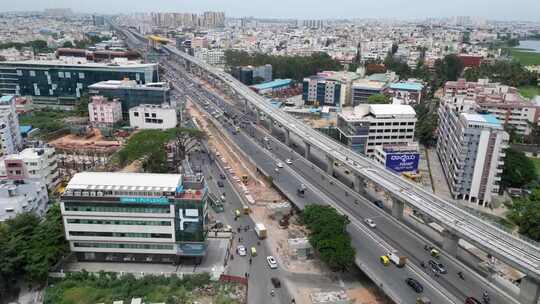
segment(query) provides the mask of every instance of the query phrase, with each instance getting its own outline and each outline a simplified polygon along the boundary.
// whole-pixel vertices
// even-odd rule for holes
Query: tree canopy
[[[55,204],[48,211],[43,221],[32,213],[23,213],[0,224],[0,269],[0,298],[6,298],[6,295],[14,290],[14,284],[18,279],[23,278],[35,282],[44,282],[48,276],[48,272],[53,265],[57,263],[60,258],[67,253],[69,249],[64,234],[64,229],[59,204]]]
[[[391,99],[387,96],[383,94],[376,94],[369,96],[367,100],[367,103],[372,104],[389,104],[391,101]]]
[[[435,143],[435,131],[438,125],[438,116],[437,112],[438,106],[438,102],[434,101],[426,101],[426,102],[418,104],[414,107],[417,115],[417,122],[415,132],[416,132],[416,136],[420,142],[422,144],[426,146],[433,146]]]
[[[527,70],[517,61],[503,61],[499,60],[492,63],[483,63],[480,67],[467,69],[463,74],[467,81],[477,81],[478,79],[487,78],[495,82],[499,82],[503,84],[516,87],[530,85],[537,85],[538,80],[538,76],[534,73]]]
[[[256,66],[271,64],[274,78],[290,78],[298,81],[302,81],[304,77],[310,76],[322,71],[329,70],[341,70],[342,66],[340,62],[330,57],[327,53],[321,52],[314,53],[309,56],[277,56],[260,53],[251,54],[245,51],[231,50],[225,50],[225,61],[228,68],[251,65]]]
[[[508,218],[519,226],[519,232],[524,235],[536,241],[540,241],[540,189],[535,189],[528,198],[515,199],[509,210]]]
[[[534,164],[523,152],[510,148],[506,150],[506,156],[504,161],[504,165],[503,172],[501,180],[501,185],[504,187],[521,187],[525,186],[536,179],[537,177]]]
[[[335,209],[329,206],[324,206],[312,204],[307,206],[302,214],[301,220],[311,232],[309,238],[310,243],[318,253],[321,259],[331,268],[335,270],[345,270],[353,264],[355,255],[355,250],[351,245],[351,241],[346,229],[349,222],[348,218],[337,213]]]
[[[138,132],[129,138],[128,142],[118,154],[120,165],[124,166],[138,159],[144,158],[143,167],[146,172],[159,173],[166,173],[168,170],[166,162],[167,157],[164,147],[167,142],[175,140],[177,147],[177,162],[185,159],[186,154],[190,152],[194,147],[198,140],[204,137],[204,132],[196,129],[184,128],[176,128],[163,131],[161,130],[143,130]]]

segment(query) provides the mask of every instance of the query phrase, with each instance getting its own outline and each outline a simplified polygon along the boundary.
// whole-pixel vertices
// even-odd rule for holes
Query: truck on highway
[[[264,225],[265,224],[260,223],[256,223],[255,225],[255,229],[254,229],[256,234],[259,239],[265,239],[267,236],[267,231]]]
[[[407,257],[405,256],[401,256],[396,252],[398,251],[392,251],[393,252],[389,252],[387,255],[391,262],[395,264],[398,267],[404,267],[407,261]]]

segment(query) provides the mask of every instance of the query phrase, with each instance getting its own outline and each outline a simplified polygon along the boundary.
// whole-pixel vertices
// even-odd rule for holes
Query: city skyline
[[[528,9],[515,10],[516,3],[502,0],[478,0],[472,1],[460,0],[435,4],[426,0],[411,0],[405,5],[398,0],[388,0],[376,2],[363,3],[351,0],[342,0],[339,5],[318,0],[313,1],[301,0],[296,1],[293,7],[283,0],[272,1],[252,0],[249,5],[240,0],[230,0],[225,3],[216,0],[182,1],[178,4],[163,0],[133,4],[132,1],[121,0],[112,2],[103,0],[87,1],[77,1],[75,6],[73,1],[63,0],[46,0],[42,1],[28,0],[0,4],[0,12],[19,11],[33,11],[51,8],[70,8],[74,11],[88,13],[117,13],[171,11],[199,13],[205,11],[224,11],[228,16],[235,17],[251,16],[261,18],[325,19],[356,18],[380,18],[415,19],[431,17],[438,18],[457,16],[476,16],[488,19],[505,20],[540,21],[540,17],[537,13],[540,9],[540,2],[532,0],[521,0],[520,6]]]

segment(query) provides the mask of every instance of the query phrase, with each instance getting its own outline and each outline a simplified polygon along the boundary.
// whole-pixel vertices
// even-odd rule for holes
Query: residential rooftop
[[[467,113],[461,113],[461,116],[465,118],[466,119],[468,123],[472,123],[479,124],[489,127],[493,128],[502,129],[502,126],[500,122],[495,115],[491,114],[468,113]]]

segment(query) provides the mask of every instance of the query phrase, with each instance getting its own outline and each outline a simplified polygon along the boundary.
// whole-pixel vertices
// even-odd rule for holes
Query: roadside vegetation
[[[209,274],[204,274],[185,275],[182,279],[176,276],[167,277],[163,276],[147,276],[137,279],[131,273],[120,277],[115,273],[109,273],[101,272],[94,275],[84,271],[79,273],[70,273],[63,279],[51,281],[46,291],[44,304],[84,304],[107,303],[122,300],[126,303],[137,297],[142,298],[144,303],[188,304],[195,303],[204,298],[208,298],[212,303],[225,304],[242,303],[230,295],[240,295],[244,290],[237,284],[211,282]]]
[[[329,206],[323,206],[314,204],[306,206],[300,218],[300,222],[306,226],[310,230],[309,241],[323,262],[325,262],[332,270],[343,271],[353,265],[356,253],[354,248],[351,245],[351,240],[346,230],[346,226],[350,223],[349,219],[345,216],[338,214],[336,210]]]
[[[39,128],[43,134],[51,133],[67,127],[67,126],[63,121],[63,119],[71,116],[75,116],[73,112],[53,109],[49,108],[42,108],[44,109],[35,110],[31,112],[25,114],[19,115],[19,121],[20,125],[31,125],[35,128]]]
[[[64,229],[62,221],[60,208],[59,204],[55,204],[48,211],[43,220],[31,213],[22,213],[0,224],[0,299],[7,299],[11,295],[18,293],[16,286],[17,282],[22,279],[37,284],[42,284],[46,281],[50,268],[58,262],[69,250],[64,234]]]

